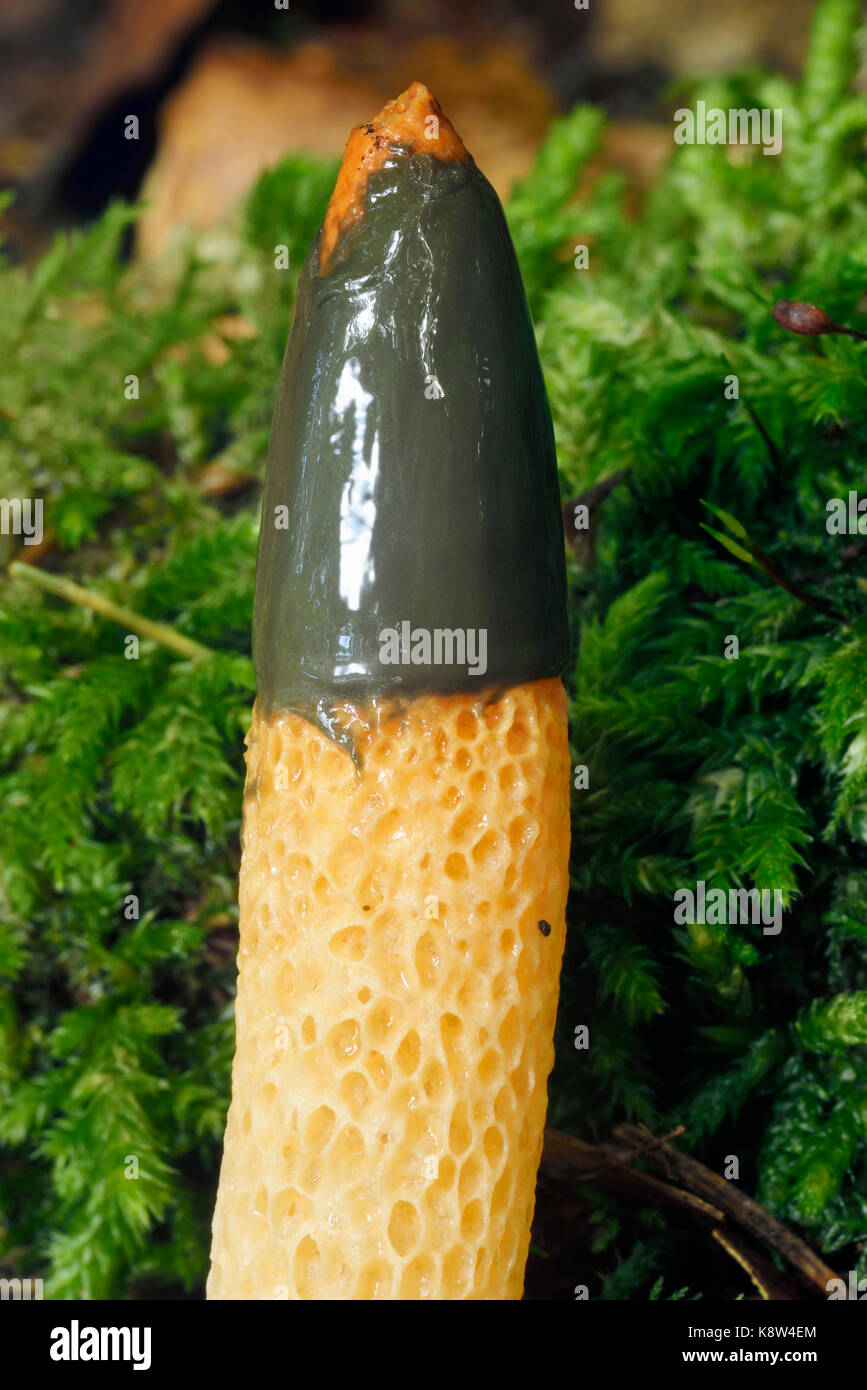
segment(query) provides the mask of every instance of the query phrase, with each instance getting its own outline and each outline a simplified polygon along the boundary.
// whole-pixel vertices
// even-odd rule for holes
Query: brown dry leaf
[[[168,100],[163,110],[160,147],[141,194],[150,203],[139,225],[137,249],[146,258],[162,250],[178,225],[201,231],[217,224],[248,190],[259,173],[293,150],[326,157],[342,154],[351,126],[371,118],[386,101],[418,78],[431,88],[478,163],[501,195],[531,166],[536,150],[555,109],[552,98],[521,55],[492,40],[481,50],[445,37],[430,37],[390,46],[382,34],[376,35],[378,67],[368,51],[372,39],[358,37],[350,59],[347,40],[330,44],[307,43],[288,53],[275,52],[246,41],[219,41],[204,50],[185,83]]]

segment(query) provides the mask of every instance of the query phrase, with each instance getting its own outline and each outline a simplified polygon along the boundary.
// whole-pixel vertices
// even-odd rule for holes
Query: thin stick
[[[778,471],[781,464],[780,455],[776,445],[753,407],[744,399],[743,404],[753,423],[763,440],[772,463]]]
[[[153,621],[123,606],[116,604],[104,596],[41,569],[15,561],[9,567],[9,575],[28,580],[47,592],[90,610],[129,630],[137,633],[194,660],[201,660],[213,656],[212,650],[197,642],[180,634],[170,626]]]
[[[658,1181],[632,1165],[638,1160],[650,1156],[666,1168],[668,1158],[683,1157],[667,1147],[668,1140],[683,1133],[683,1126],[659,1140],[644,1126],[622,1126],[628,1133],[628,1148],[619,1149],[613,1144],[590,1144],[551,1128],[546,1128],[542,1163],[549,1168],[568,1170],[578,1180],[622,1196],[664,1207],[674,1207],[710,1229],[710,1235],[746,1272],[764,1300],[796,1300],[801,1294],[788,1276],[777,1270],[768,1259],[726,1225],[726,1213],[720,1200],[709,1200],[709,1190],[699,1195],[675,1184]],[[802,1276],[815,1283],[805,1275],[800,1262],[794,1262]]]
[[[744,1270],[763,1299],[767,1301],[799,1301],[799,1292],[771,1263],[749,1247],[742,1238],[736,1236],[730,1231],[723,1228],[718,1228],[712,1232],[712,1237]]]
[[[751,553],[755,556],[768,577],[775,583],[801,602],[824,616],[847,626],[849,620],[831,605],[824,601],[811,595],[780,572],[760,548],[748,539],[746,544]]]
[[[594,484],[582,494],[564,503],[562,507],[562,512],[567,539],[573,547],[578,547],[592,537],[592,531],[578,530],[575,525],[575,510],[580,505],[586,506],[588,513],[588,519],[592,522],[597,509],[610,493],[626,476],[629,470],[625,468],[619,470]]]
[[[808,1245],[733,1184],[676,1149],[667,1146],[651,1155],[661,1164],[663,1151],[672,1166],[676,1178],[691,1191],[725,1212],[754,1238],[758,1239],[775,1250],[818,1292],[827,1297],[828,1282],[837,1276]],[[635,1125],[623,1124],[614,1129],[615,1137],[635,1150],[646,1149],[646,1135]]]
[[[549,1127],[545,1131],[542,1162],[546,1167],[564,1169],[579,1180],[600,1188],[661,1206],[677,1207],[706,1226],[715,1227],[725,1219],[723,1212],[706,1201],[678,1187],[661,1182],[632,1165],[632,1156],[627,1152],[624,1160],[611,1145],[593,1145]]]

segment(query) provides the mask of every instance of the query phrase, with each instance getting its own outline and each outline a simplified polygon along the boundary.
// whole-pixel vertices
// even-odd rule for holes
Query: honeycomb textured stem
[[[248,743],[241,880],[237,1041],[208,1285],[210,1299],[520,1299],[543,1135],[565,925],[569,847],[569,757],[565,690],[558,678],[516,686],[488,701],[477,695],[424,695],[393,709],[343,706],[363,770],[326,735],[295,713],[255,710]]]

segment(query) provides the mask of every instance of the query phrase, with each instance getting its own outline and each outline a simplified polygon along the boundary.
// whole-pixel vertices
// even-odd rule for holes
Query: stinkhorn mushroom
[[[370,123],[353,130],[324,224],[302,269],[272,434],[258,560],[253,639],[258,688],[248,741],[240,897],[240,947],[232,1092],[214,1222],[208,1296],[213,1299],[520,1299],[545,1119],[565,921],[570,831],[567,702],[561,676],[568,652],[564,544],[551,420],[525,294],[499,200],[427,89],[417,82]]]

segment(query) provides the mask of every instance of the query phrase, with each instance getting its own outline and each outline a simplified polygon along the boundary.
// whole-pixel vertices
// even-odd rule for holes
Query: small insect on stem
[[[550,924],[544,920],[540,920],[538,924],[539,929],[545,938],[550,935],[552,929]]]

